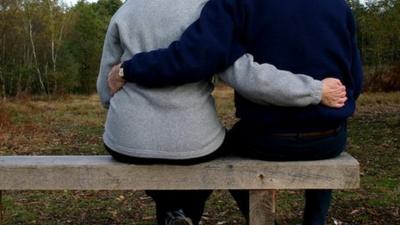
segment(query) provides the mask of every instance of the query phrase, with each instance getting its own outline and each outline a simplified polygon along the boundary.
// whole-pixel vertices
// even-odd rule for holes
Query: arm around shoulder
[[[222,71],[232,64],[238,58],[245,53],[238,41],[242,18],[243,10],[239,4],[242,1],[232,0],[210,0],[204,7],[198,20],[188,27],[179,40],[172,43],[168,48],[156,50],[150,52],[137,54],[130,60],[123,62],[124,78],[129,82],[134,82],[141,85],[154,87],[158,86],[177,85],[209,79],[214,74]]]
[[[320,104],[322,93],[322,82],[304,74],[294,74],[288,71],[278,69],[274,66],[266,63],[262,64],[255,62],[253,56],[250,54],[246,54],[235,62],[233,66],[228,69],[220,75],[221,79],[236,90],[240,95],[256,103],[266,105],[270,105],[302,107],[313,104]]]

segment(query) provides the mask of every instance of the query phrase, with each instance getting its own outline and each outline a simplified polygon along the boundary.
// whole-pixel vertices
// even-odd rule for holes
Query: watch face
[[[124,73],[123,68],[120,68],[119,71],[119,76],[123,78],[124,77]]]

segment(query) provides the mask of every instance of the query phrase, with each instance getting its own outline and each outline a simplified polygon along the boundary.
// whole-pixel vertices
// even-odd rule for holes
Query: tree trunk
[[[6,54],[6,35],[7,34],[3,33],[1,41],[2,50],[0,60],[0,74],[1,92],[2,98],[5,100],[7,96],[6,95],[6,82],[4,77],[3,74],[2,66],[5,60]]]
[[[29,34],[32,50],[33,55],[36,69],[39,81],[41,88],[44,93],[48,94],[46,90],[46,88],[42,78],[42,74],[40,70],[40,68],[38,62],[35,45],[34,43],[33,36],[32,27],[32,23],[30,19],[29,19],[28,23],[29,27]]]
[[[55,28],[54,21],[55,19],[53,15],[53,3],[50,1],[52,0],[48,0],[49,16],[50,19],[49,20],[51,37],[51,53],[52,65],[53,73],[57,72],[56,71],[56,54],[55,37]]]
[[[1,84],[2,96],[3,100],[6,100],[6,87],[5,80],[3,76],[3,74],[1,68],[0,69],[0,80]]]

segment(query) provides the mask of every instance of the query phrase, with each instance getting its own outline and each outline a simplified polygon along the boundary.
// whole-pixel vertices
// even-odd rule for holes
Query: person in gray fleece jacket
[[[135,54],[165,47],[178,38],[187,27],[199,17],[202,8],[208,0],[127,0],[111,19],[105,40],[97,84],[97,89],[102,105],[108,109],[103,138],[105,146],[113,156],[124,156],[133,159],[135,163],[140,163],[142,158],[144,163],[178,163],[188,161],[195,159],[208,159],[223,145],[226,130],[218,119],[212,94],[213,86],[210,80],[176,86],[157,88],[148,88],[132,83],[127,83],[117,92],[110,90],[108,83],[108,76],[114,65],[129,59]],[[340,106],[338,96],[343,94],[343,86],[336,79],[315,80],[308,76],[279,70],[272,65],[255,63],[251,55],[247,54],[237,60],[233,66],[219,76],[223,80],[243,96],[258,103],[300,107],[321,102],[333,106]],[[148,192],[156,202],[158,224],[177,224],[182,221],[186,224],[197,224],[200,219],[204,203],[210,192],[167,192]]]

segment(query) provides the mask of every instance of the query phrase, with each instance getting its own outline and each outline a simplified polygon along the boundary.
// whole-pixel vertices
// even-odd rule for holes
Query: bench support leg
[[[276,190],[255,190],[250,192],[250,202],[249,207],[250,205],[249,219],[250,225],[275,225],[275,215],[276,207],[275,209]]]

